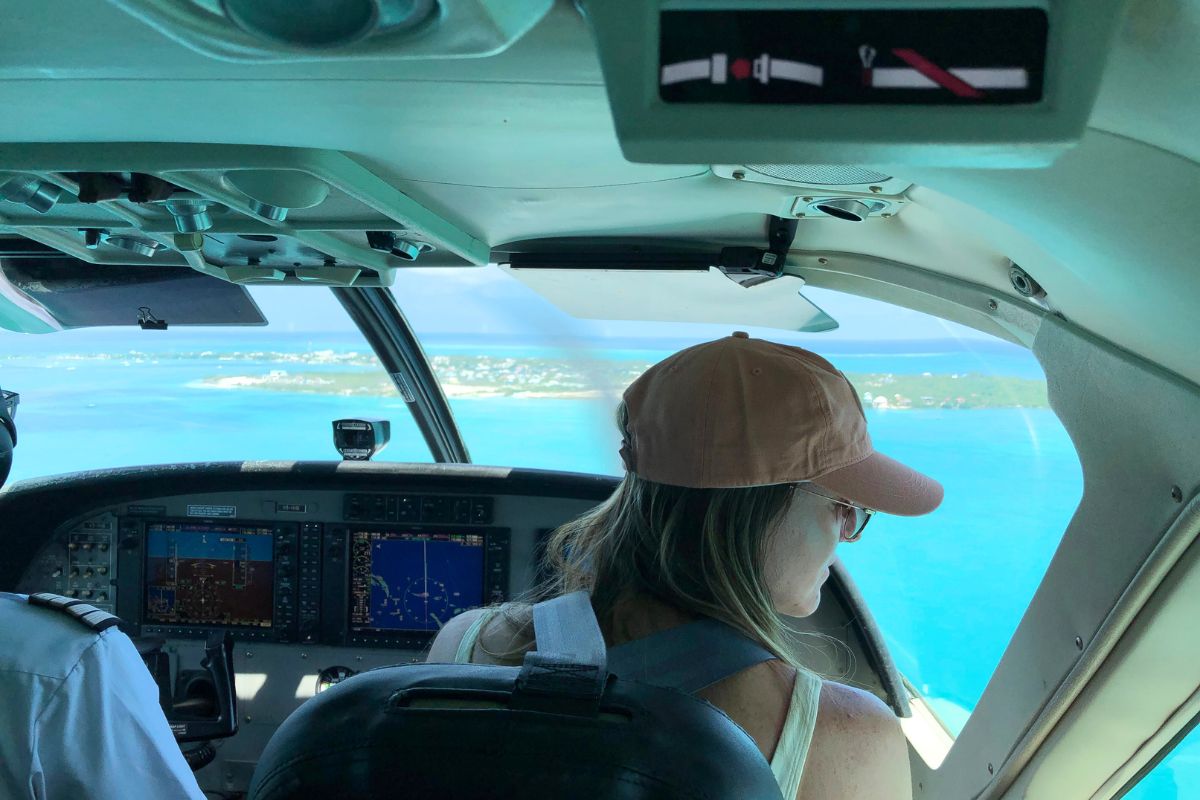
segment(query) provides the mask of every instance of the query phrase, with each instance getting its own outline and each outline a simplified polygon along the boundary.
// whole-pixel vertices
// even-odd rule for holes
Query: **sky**
[[[394,290],[399,304],[416,331],[423,336],[562,336],[632,338],[661,338],[672,329],[659,323],[593,321],[574,319],[496,266],[463,268],[410,268],[397,271]],[[925,314],[873,300],[809,286],[801,292],[840,323],[838,330],[811,335],[813,339],[844,341],[990,339],[987,334]],[[316,287],[251,287],[252,295],[274,328],[293,331],[351,331],[353,325],[329,292]],[[706,325],[675,323],[683,339],[710,333],[714,338],[728,334],[730,325]],[[769,331],[741,325],[754,335],[768,335]]]

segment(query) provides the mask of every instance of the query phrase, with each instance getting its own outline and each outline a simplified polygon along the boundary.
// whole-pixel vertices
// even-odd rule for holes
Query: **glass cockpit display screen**
[[[459,613],[484,603],[485,536],[477,533],[448,533],[389,531],[352,531],[350,535],[350,557],[351,627],[357,631],[435,631]]]
[[[270,627],[273,622],[274,596],[274,530],[270,527],[177,522],[153,522],[146,527],[146,578],[145,619],[149,622],[169,624]]]

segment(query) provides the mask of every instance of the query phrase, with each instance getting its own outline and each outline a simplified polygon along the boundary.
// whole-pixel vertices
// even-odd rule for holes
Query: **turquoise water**
[[[1081,495],[1081,473],[1070,440],[1051,411],[1043,409],[867,411],[876,447],[934,476],[945,484],[947,500],[938,512],[922,519],[876,518],[860,543],[844,546],[843,556],[880,623],[898,665],[913,684],[932,698],[949,725],[958,730],[979,697],[1040,578]],[[330,420],[348,416],[382,416],[393,420],[393,440],[383,460],[429,461],[429,454],[399,397],[344,397],[198,387],[198,380],[215,375],[258,375],[274,369],[309,371],[329,367],[278,362],[264,356],[228,361],[173,357],[173,353],[230,350],[294,353],[320,349],[367,354],[360,337],[322,337],[317,345],[300,335],[207,331],[158,339],[106,332],[47,337],[4,338],[0,364],[0,386],[22,392],[14,479],[93,468],[194,460],[331,459]],[[617,439],[611,420],[616,396],[589,400],[512,398],[456,399],[451,404],[475,463],[618,474]],[[1031,354],[1012,346],[984,343],[836,343],[824,353],[847,372],[978,373],[1041,377]],[[670,353],[679,343],[634,347],[609,342],[604,346],[531,347],[514,343],[489,345],[489,355],[508,357],[578,357],[654,361]],[[450,342],[426,343],[431,354],[480,354],[480,349]]]

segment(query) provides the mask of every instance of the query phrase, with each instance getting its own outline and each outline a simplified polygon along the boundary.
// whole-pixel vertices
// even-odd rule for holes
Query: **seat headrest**
[[[256,769],[249,796],[253,800],[300,800],[304,798],[436,798],[440,800],[575,799],[666,800],[737,798],[741,800],[780,800],[780,789],[769,766],[750,737],[715,707],[684,692],[610,678],[594,712],[581,712],[569,702],[563,711],[548,697],[530,705],[517,687],[520,668],[461,664],[416,664],[368,671],[335,685],[298,708],[273,735]]]

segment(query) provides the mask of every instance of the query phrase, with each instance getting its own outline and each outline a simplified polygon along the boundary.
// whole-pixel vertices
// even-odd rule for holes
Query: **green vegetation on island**
[[[486,356],[436,356],[430,360],[445,392],[450,398],[484,398],[501,397],[573,399],[615,397],[651,363],[631,360],[525,358]],[[877,409],[950,408],[1047,408],[1045,381],[1024,378],[975,374],[933,374],[847,373],[865,406]],[[377,366],[371,370],[364,362],[330,360],[320,363],[340,369],[310,369],[317,364],[303,363],[303,370],[272,369],[258,374],[217,375],[204,378],[199,384],[206,387],[352,396],[392,396],[397,392],[391,381]]]

